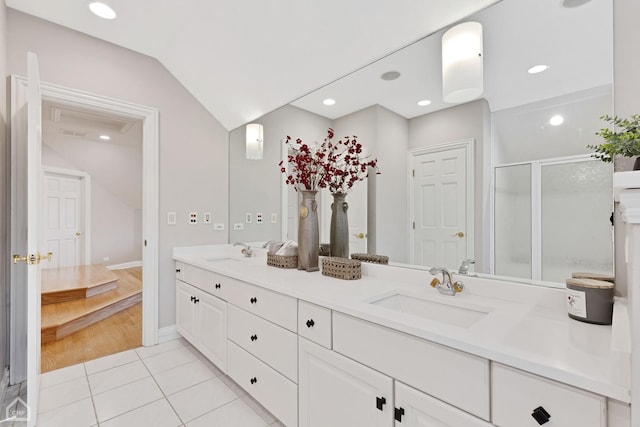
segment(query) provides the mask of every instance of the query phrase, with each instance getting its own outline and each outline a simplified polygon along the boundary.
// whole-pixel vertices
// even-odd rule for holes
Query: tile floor
[[[178,339],[152,347],[142,347],[42,374],[41,380],[40,402],[38,410],[38,427],[146,427],[255,427],[284,426],[278,420],[249,396],[236,384],[183,339]]]

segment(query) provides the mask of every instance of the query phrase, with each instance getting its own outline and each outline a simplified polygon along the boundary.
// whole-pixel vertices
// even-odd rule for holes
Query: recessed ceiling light
[[[537,65],[533,66],[526,71],[530,74],[537,74],[545,71],[549,69],[550,67],[547,65],[539,64],[541,65]]]
[[[99,139],[104,140],[109,140],[111,139],[110,136],[106,135],[101,135],[100,134]]]
[[[89,9],[96,15],[102,18],[110,20],[116,18],[116,14],[113,8],[107,2],[103,0],[104,1],[89,1]]]
[[[337,102],[334,99],[328,98],[324,100],[323,99],[323,104],[328,106],[333,105]]]
[[[564,118],[560,115],[554,115],[554,116],[550,118],[549,123],[550,125],[555,126],[561,125],[564,121]]]
[[[398,79],[400,77],[401,73],[397,71],[389,71],[387,72],[386,72],[381,75],[381,79],[385,80],[386,81],[390,81]]]
[[[422,100],[417,103],[420,106],[426,106],[431,104],[431,101],[429,100]]]

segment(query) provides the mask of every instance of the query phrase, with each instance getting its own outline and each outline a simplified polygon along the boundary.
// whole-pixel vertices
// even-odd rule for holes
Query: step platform
[[[113,272],[102,265],[85,265],[81,266],[44,269],[42,271],[41,304],[44,305],[57,303],[67,301],[89,298],[114,289],[118,287],[118,278]]]

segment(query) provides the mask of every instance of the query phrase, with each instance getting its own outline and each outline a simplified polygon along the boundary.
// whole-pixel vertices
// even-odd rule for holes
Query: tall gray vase
[[[319,232],[316,195],[318,191],[308,190],[300,190],[303,195],[303,199],[300,205],[299,210],[298,237],[298,269],[310,272],[319,270],[318,264],[319,242]]]
[[[348,210],[348,203],[345,201],[346,195],[345,193],[333,193],[333,202],[331,206],[330,241],[330,253],[332,257],[349,258],[349,234],[347,210]]]

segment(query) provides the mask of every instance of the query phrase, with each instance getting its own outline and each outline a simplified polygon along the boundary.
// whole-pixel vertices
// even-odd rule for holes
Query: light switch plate
[[[278,220],[278,216],[277,213],[272,213],[271,216],[271,222],[272,224],[276,224]]]
[[[176,225],[176,212],[167,212],[167,224],[170,225]]]
[[[203,215],[203,223],[206,224],[211,224],[212,220],[211,219],[211,213],[209,212],[205,212]]]
[[[245,216],[245,222],[248,223],[252,223],[252,213],[246,213]]]

